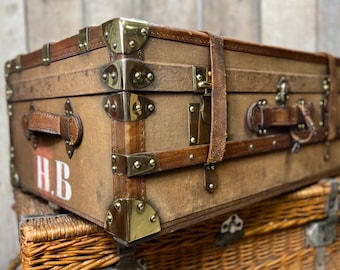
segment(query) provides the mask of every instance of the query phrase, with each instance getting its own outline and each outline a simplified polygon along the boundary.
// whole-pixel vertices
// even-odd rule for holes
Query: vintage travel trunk
[[[46,44],[41,50],[19,56],[5,64],[6,88],[11,137],[11,175],[13,184],[34,193],[103,227],[122,243],[133,243],[152,235],[167,233],[221,214],[314,182],[322,177],[340,174],[340,120],[338,106],[339,60],[327,54],[313,54],[242,42],[216,36],[208,33],[169,28],[129,19],[114,19],[100,26],[81,29],[78,34],[59,42]]]

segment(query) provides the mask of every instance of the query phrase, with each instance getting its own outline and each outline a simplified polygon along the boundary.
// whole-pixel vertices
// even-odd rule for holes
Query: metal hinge
[[[15,149],[12,145],[10,148],[10,174],[11,184],[15,187],[19,187],[20,183],[20,180],[19,175],[16,169],[15,162]]]
[[[139,176],[159,171],[155,157],[153,155],[145,153],[139,153],[127,155],[123,155],[114,153],[112,155],[112,169],[113,173],[121,175],[125,175],[128,177]]]
[[[145,44],[148,38],[149,30],[149,26],[147,22],[138,20],[133,20],[127,19],[117,18],[102,24],[102,29],[104,38],[107,45],[110,50],[114,53],[119,54],[129,54],[137,51],[141,49]]]
[[[127,246],[131,243],[145,238],[159,232],[161,229],[159,217],[157,213],[151,205],[144,201],[131,198],[122,198],[120,199],[116,199],[108,210],[106,216],[104,227],[107,232],[113,234],[115,240],[122,244]]]
[[[87,52],[90,48],[89,41],[89,29],[90,28],[86,27],[80,30],[79,29],[78,40],[78,51],[80,54],[83,53]]]
[[[12,65],[12,61],[8,61],[5,63],[4,70],[5,79],[7,82],[7,79],[10,73]]]
[[[327,203],[326,208],[327,219],[313,222],[307,224],[306,228],[306,232],[307,246],[316,248],[315,269],[320,270],[325,269],[325,247],[335,241],[337,237],[338,208],[338,181],[335,179],[329,179],[331,190],[328,199]]]
[[[147,270],[147,266],[146,261],[144,258],[136,258],[136,249],[135,245],[127,247],[118,243],[117,246],[117,254],[120,258],[118,263],[117,264],[117,265],[110,267],[102,269],[104,270]]]
[[[119,121],[128,122],[142,120],[146,118],[152,114],[155,110],[155,104],[149,99],[141,95],[136,94],[128,92],[119,92],[109,96],[104,99],[104,108],[108,115],[115,120]]]
[[[22,67],[22,63],[21,59],[22,57],[21,55],[17,55],[15,59],[15,69],[16,71],[20,71]]]
[[[154,75],[152,71],[141,61],[133,59],[128,59],[123,59],[117,60],[108,66],[104,71],[102,75],[102,78],[105,84],[109,87],[116,90],[136,90],[141,89],[151,84],[154,80]]]
[[[226,248],[232,244],[235,240],[243,236],[244,233],[243,228],[243,221],[237,214],[233,214],[233,215],[223,222],[221,226],[220,233],[217,237],[216,240],[216,245],[220,246],[222,248]]]
[[[42,61],[43,65],[48,66],[50,63],[50,43],[48,43],[44,45],[42,49]]]

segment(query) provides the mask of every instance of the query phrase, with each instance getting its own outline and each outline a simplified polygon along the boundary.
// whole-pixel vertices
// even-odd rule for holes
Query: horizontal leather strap
[[[274,107],[259,105],[257,101],[249,107],[247,114],[247,120],[248,126],[252,132],[256,132],[260,129],[267,129],[273,127],[282,127],[286,126],[288,127],[296,125],[301,123],[305,123],[305,118],[301,111],[297,106],[285,107]],[[303,106],[307,109],[312,118],[313,115],[313,107],[310,102]]]
[[[80,118],[78,114],[74,113],[70,116],[59,115],[47,112],[37,111],[32,111],[32,112],[25,114],[23,118],[23,124],[25,132],[30,136],[31,132],[35,133],[37,132],[60,136],[63,139],[68,141],[70,146],[75,146],[80,144],[82,138],[83,130],[82,123]]]

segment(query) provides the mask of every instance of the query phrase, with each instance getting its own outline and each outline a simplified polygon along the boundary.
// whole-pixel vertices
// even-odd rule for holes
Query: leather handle
[[[66,148],[68,156],[71,157],[75,146],[79,146],[81,142],[83,134],[83,127],[81,119],[78,114],[73,112],[71,104],[68,99],[65,105],[66,115],[59,115],[54,113],[36,110],[35,110],[33,105],[31,105],[31,111],[25,114],[22,119],[24,131],[25,131],[26,135],[29,140],[33,137],[39,137],[40,133],[59,136],[60,138],[65,140],[66,144]]]
[[[24,120],[27,134],[37,132],[60,136],[63,139],[69,141],[69,144],[75,146],[79,145],[82,137],[82,123],[80,117],[76,114],[68,116],[59,115],[47,112],[38,111],[34,111],[24,115]]]
[[[313,109],[313,104],[309,103],[301,104],[296,104],[290,107],[272,107],[263,104],[263,101],[259,101],[252,104],[249,108],[247,114],[247,122],[249,129],[253,132],[258,132],[262,129],[267,129],[275,127],[289,127],[294,126],[300,124],[308,124],[306,121],[306,114],[312,119],[314,110]]]

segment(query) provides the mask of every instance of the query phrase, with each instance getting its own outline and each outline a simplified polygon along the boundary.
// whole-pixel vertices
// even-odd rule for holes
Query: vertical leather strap
[[[208,33],[210,38],[210,49],[212,89],[211,90],[211,121],[210,142],[207,160],[208,164],[222,161],[224,156],[226,144],[227,134],[227,100],[226,77],[224,55],[224,42],[223,38]]]
[[[322,53],[328,58],[328,70],[330,77],[330,82],[329,93],[327,103],[327,119],[328,131],[328,135],[327,139],[332,140],[336,138],[337,132],[337,87],[337,72],[336,61],[334,57],[330,54],[326,53]]]

